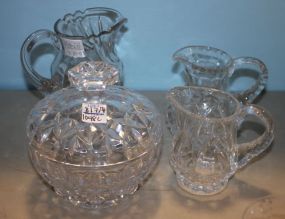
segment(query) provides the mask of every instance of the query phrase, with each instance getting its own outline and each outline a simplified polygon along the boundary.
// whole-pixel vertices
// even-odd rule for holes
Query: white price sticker
[[[61,38],[63,44],[64,50],[64,54],[68,56],[76,58],[81,57],[85,57],[84,45],[83,44],[82,40],[74,40],[63,38]]]
[[[106,124],[107,122],[107,105],[103,104],[86,103],[82,103],[82,121],[88,123],[101,123]]]

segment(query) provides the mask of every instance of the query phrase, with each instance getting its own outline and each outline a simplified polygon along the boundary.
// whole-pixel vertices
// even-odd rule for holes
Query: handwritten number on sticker
[[[88,123],[107,123],[107,105],[103,104],[97,104],[87,103],[83,103],[82,106],[82,121]]]

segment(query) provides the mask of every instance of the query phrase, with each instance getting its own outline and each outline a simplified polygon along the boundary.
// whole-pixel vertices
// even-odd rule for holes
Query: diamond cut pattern
[[[110,86],[105,90],[89,91],[87,98],[85,91],[79,91],[74,88],[68,88],[55,92],[38,103],[30,113],[27,123],[27,133],[31,143],[29,149],[31,159],[36,169],[42,177],[54,187],[57,193],[79,205],[96,207],[114,204],[123,197],[132,194],[153,168],[158,158],[162,132],[160,115],[152,103],[145,98],[122,87]],[[93,102],[107,104],[108,119],[106,124],[99,124],[85,123],[81,121],[81,101]],[[52,109],[60,110],[55,113]]]

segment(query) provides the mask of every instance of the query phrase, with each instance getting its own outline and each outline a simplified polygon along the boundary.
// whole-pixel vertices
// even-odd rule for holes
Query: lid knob
[[[80,90],[91,90],[104,89],[108,85],[113,85],[120,84],[120,77],[119,70],[113,66],[107,63],[100,61],[84,61],[75,66],[68,71],[68,75],[71,86],[74,86]]]

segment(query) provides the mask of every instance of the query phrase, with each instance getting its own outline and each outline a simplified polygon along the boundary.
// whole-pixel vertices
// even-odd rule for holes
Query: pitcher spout
[[[183,64],[187,66],[191,64],[190,60],[190,56],[191,52],[188,50],[192,49],[188,47],[183,47],[185,48],[182,48],[178,50],[173,54],[173,58],[174,60]]]
[[[115,33],[127,22],[127,19],[121,15],[121,13],[113,9],[109,8],[99,7],[94,8],[90,8],[83,11],[77,11],[74,13],[65,15],[63,19],[59,19],[55,24],[55,32],[63,37],[69,37],[81,39],[86,39],[95,38],[99,37],[103,35],[107,35]]]
[[[110,28],[110,32],[114,32],[115,33],[119,32],[124,25],[126,22],[127,24],[127,18],[122,17],[121,20],[118,21],[115,25]]]

